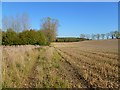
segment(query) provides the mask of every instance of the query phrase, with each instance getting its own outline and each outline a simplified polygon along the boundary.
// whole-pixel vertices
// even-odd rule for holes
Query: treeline
[[[48,17],[42,19],[40,23],[40,28],[39,30],[31,29],[30,26],[31,26],[30,23],[29,15],[26,13],[21,14],[23,15],[17,15],[13,17],[12,16],[10,17],[3,17],[3,30],[0,30],[0,44],[5,45],[30,45],[28,44],[33,45],[48,45],[52,42],[56,41],[57,42],[76,42],[86,40],[92,40],[90,39],[94,40],[105,39],[111,39],[109,38],[113,39],[116,38],[116,39],[120,38],[120,32],[116,31],[113,31],[109,33],[103,34],[80,34],[80,37],[78,38],[56,38],[57,34],[58,26],[59,28],[59,23],[57,19],[55,19]]]
[[[111,32],[104,34],[80,34],[80,37],[78,38],[72,37],[68,37],[70,38],[66,37],[62,38],[62,36],[60,39],[60,37],[56,39],[56,42],[75,42],[87,40],[98,40],[111,39],[119,39],[120,37],[120,32],[118,31],[111,31]]]
[[[4,17],[3,22],[3,30],[1,30],[2,34],[1,33],[2,41],[2,45],[30,45],[28,44],[33,45],[49,45],[51,41],[52,42],[56,40],[57,31],[59,24],[58,25],[58,20],[54,19],[53,19],[49,17],[42,19],[41,23],[40,30],[30,29],[30,24],[28,14],[22,14],[24,15],[13,17],[12,16],[13,21],[12,19],[11,21],[11,17]]]
[[[19,32],[25,30],[29,30],[31,26],[30,22],[30,18],[28,14],[28,13],[25,12],[21,14],[17,14],[16,16],[3,16],[3,17],[2,21],[3,19],[2,24],[2,29],[5,31],[7,31],[7,29],[11,29],[10,28],[14,30],[15,32]]]
[[[57,37],[56,42],[77,42],[87,40],[89,39],[81,38],[69,37],[62,37],[64,38],[60,37],[62,38],[58,38]]]
[[[92,39],[93,40],[107,39],[119,39],[120,37],[120,32],[118,31],[111,31],[111,32],[104,34],[80,34],[80,38]]]

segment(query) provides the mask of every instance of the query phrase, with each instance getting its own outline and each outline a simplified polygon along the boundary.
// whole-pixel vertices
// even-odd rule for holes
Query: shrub
[[[38,35],[37,44],[42,45],[49,45],[48,39],[44,34],[43,32],[39,30],[38,32],[37,30],[37,37]]]
[[[26,30],[22,32],[18,33],[17,33],[11,29],[9,29],[5,32],[6,31],[1,32],[3,33],[2,38],[2,44],[5,45],[47,45],[51,44],[48,42],[48,38],[45,36],[43,32],[39,30],[40,31],[31,30],[33,29],[29,30]]]
[[[2,43],[5,45],[17,45],[18,43],[17,39],[18,41],[18,37],[16,33],[16,32],[11,29],[7,29],[7,31],[5,32],[3,32]]]

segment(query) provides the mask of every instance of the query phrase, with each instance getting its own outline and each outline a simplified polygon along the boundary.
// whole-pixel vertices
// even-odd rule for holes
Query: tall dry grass
[[[29,45],[29,46],[4,46],[3,49],[2,65],[2,82],[3,80],[2,84],[3,88],[6,87],[21,87],[22,83],[23,82],[27,75],[30,71],[36,59],[39,52],[38,52],[33,49],[39,47]]]
[[[50,46],[34,46],[30,45],[24,46],[3,46],[2,69],[2,74],[3,78],[2,79],[2,83],[3,87],[7,87],[32,88],[61,88],[71,88],[75,87],[83,88],[91,86],[93,87],[108,88],[117,88],[119,84],[118,83],[118,52],[117,41],[115,40],[111,41],[109,40],[107,41],[86,41],[74,43],[54,43]]]
[[[2,46],[0,46],[0,89],[2,89]]]

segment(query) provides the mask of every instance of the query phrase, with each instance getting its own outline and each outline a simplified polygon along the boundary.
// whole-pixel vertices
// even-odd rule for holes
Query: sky
[[[41,19],[42,19],[49,16],[49,17],[60,20],[59,21],[60,26],[58,29],[58,37],[79,37],[80,34],[85,33],[83,34],[102,33],[106,33],[114,30],[118,30],[118,3],[116,2],[2,2],[2,17],[7,16],[16,16],[17,14],[21,14],[20,15],[25,12],[26,12],[29,14],[31,26],[32,29],[40,29],[40,27]]]
[[[118,2],[120,0],[0,0],[3,2]]]

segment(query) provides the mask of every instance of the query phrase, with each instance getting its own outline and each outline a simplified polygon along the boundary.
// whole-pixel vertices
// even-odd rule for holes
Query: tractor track
[[[65,62],[66,66],[63,67],[68,67],[65,69],[67,70],[69,71],[67,72],[72,73],[75,75],[73,76],[77,78],[79,83],[81,83],[84,87],[91,88],[96,87],[92,85],[80,74],[81,73],[77,70],[79,69],[76,67],[67,60],[68,59],[64,57],[61,53],[66,54],[59,49],[55,47],[54,46],[55,49],[61,57]],[[69,68],[73,70],[69,70],[67,68]],[[72,71],[73,72],[71,72],[71,71]]]

